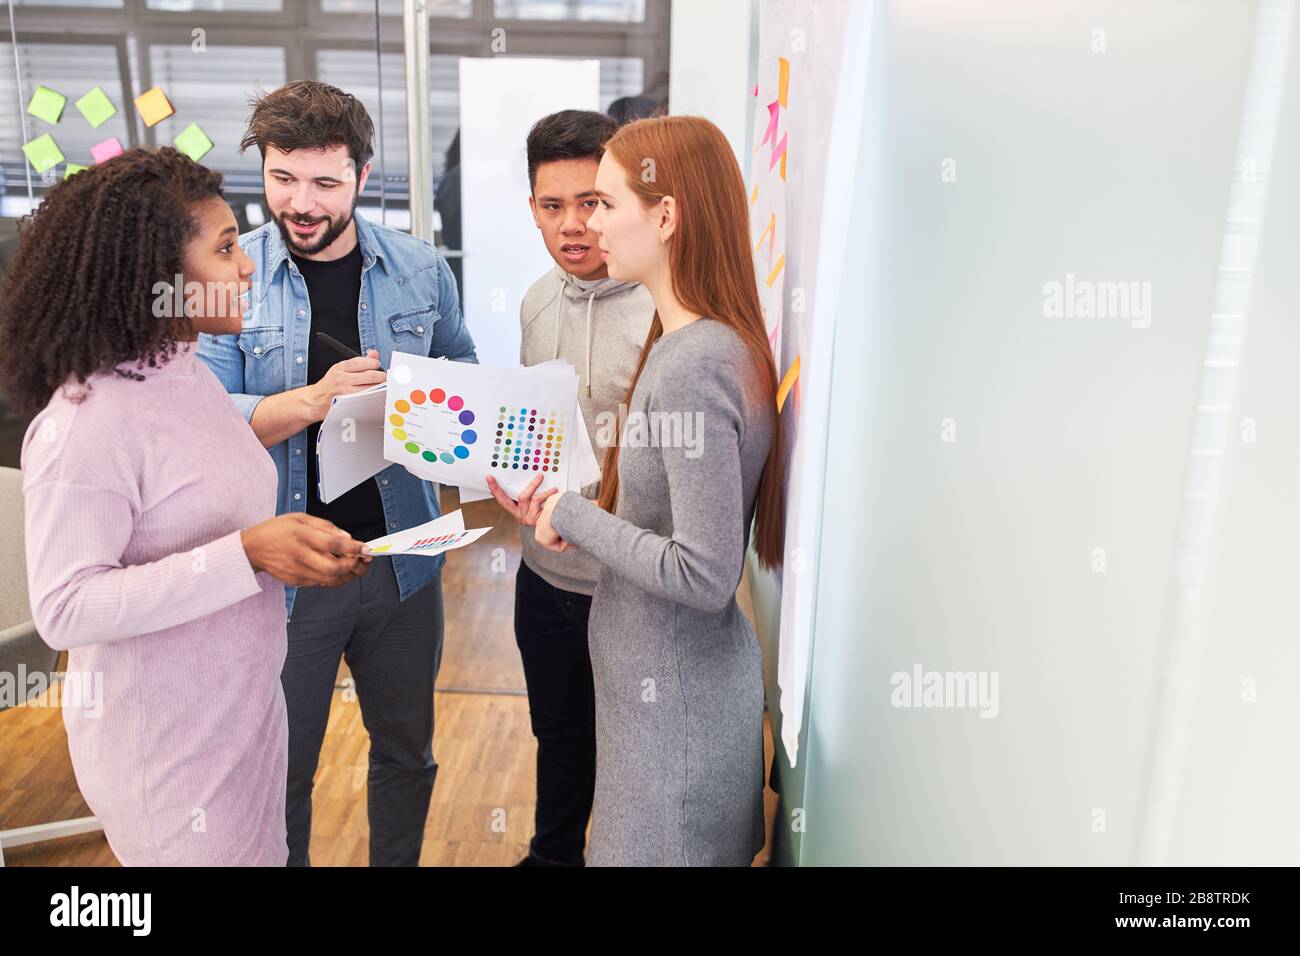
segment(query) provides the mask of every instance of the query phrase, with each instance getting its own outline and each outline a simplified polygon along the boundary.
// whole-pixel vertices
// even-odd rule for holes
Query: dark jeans
[[[312,812],[312,789],[341,656],[348,662],[370,744],[367,788],[370,866],[417,866],[437,767],[431,751],[434,725],[433,691],[443,644],[443,611],[440,575],[402,602],[390,559],[375,558],[367,574],[339,588],[305,588],[298,591],[288,629],[288,651],[281,677],[288,711],[289,745],[286,817],[290,866],[307,866]]]
[[[538,742],[535,830],[530,846],[530,856],[540,861],[577,866],[583,865],[585,833],[593,802],[596,752],[594,690],[587,636],[591,597],[553,587],[521,562],[516,580],[515,632],[522,659],[528,694],[532,730]]]

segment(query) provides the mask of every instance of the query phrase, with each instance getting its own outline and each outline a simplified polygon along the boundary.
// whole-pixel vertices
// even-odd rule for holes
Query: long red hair
[[[644,119],[622,127],[604,147],[627,173],[627,183],[647,210],[668,196],[674,197],[679,221],[667,245],[673,292],[686,309],[733,328],[743,340],[753,360],[754,373],[772,403],[773,438],[757,492],[754,543],[761,565],[775,569],[783,559],[785,516],[783,434],[774,403],[779,381],[765,328],[750,245],[748,206],[744,182],[730,145],[716,125],[701,117],[679,116]],[[605,450],[598,504],[612,513],[618,499],[619,440]],[[651,347],[664,331],[657,311],[626,396],[628,406]]]

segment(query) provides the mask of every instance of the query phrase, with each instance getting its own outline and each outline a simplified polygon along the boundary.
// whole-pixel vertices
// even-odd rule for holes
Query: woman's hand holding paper
[[[552,498],[561,489],[551,488],[540,494],[534,494],[544,477],[539,474],[524,488],[517,502],[510,498],[491,475],[487,476],[486,481],[489,490],[498,503],[522,525],[536,527],[543,508],[548,499]]]
[[[296,512],[271,518],[241,532],[241,537],[250,565],[255,572],[266,572],[288,585],[302,587],[313,586],[336,587],[365,574],[371,561],[364,543],[356,540],[326,520]]]

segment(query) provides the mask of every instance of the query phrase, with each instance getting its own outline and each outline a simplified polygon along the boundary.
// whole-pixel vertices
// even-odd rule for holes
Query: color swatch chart
[[[542,411],[532,407],[498,406],[498,417],[490,468],[508,471],[525,471],[559,473],[564,440],[564,417],[554,410]]]
[[[445,550],[456,546],[467,537],[474,536],[471,540],[478,538],[481,528],[473,531],[462,531],[429,538],[422,538],[408,544],[403,549],[405,553],[411,553],[432,550]],[[383,554],[394,550],[394,545],[380,545],[371,549],[372,554]]]
[[[372,555],[388,556],[405,555],[436,556],[444,552],[467,546],[489,532],[491,528],[465,529],[462,511],[458,510],[417,526],[372,540],[366,543]]]
[[[447,393],[444,389],[435,387],[429,390],[413,389],[396,400],[388,421],[392,435],[409,454],[418,456],[426,462],[451,464],[468,459],[472,448],[479,439],[475,428],[476,416],[461,396]]]

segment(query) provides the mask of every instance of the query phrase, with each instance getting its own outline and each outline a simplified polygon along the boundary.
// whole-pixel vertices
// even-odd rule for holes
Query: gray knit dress
[[[632,398],[619,464],[620,495],[616,514],[608,514],[577,493],[563,493],[555,507],[551,523],[564,540],[591,553],[601,564],[588,627],[596,700],[597,772],[588,865],[749,865],[763,844],[762,659],[756,636],[735,602],[759,481],[777,423],[772,400],[737,332],[706,317],[663,336],[652,348]]]

